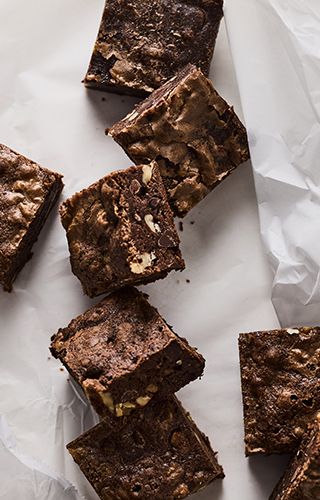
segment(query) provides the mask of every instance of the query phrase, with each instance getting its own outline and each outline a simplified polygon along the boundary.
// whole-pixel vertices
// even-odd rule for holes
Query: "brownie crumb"
[[[194,225],[195,223],[195,221],[190,221],[190,225]]]
[[[186,283],[190,283],[190,279],[186,279]]]
[[[182,233],[183,231],[184,228],[183,227],[183,222],[181,221],[179,221],[179,229]]]

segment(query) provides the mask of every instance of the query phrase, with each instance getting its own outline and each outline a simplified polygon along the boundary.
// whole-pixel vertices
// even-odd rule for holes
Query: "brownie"
[[[134,499],[151,500],[170,500],[184,498],[204,487],[215,479],[224,477],[223,469],[217,462],[216,453],[212,451],[209,440],[196,426],[189,414],[188,415],[174,396],[135,413],[131,418],[125,418],[117,427],[112,427],[105,422],[101,423],[70,443],[67,447],[73,458],[102,500]]]
[[[174,224],[172,212],[168,203],[164,186],[157,165],[153,163],[148,165],[139,166],[112,173],[65,201],[60,208],[62,223],[67,232],[72,270],[79,279],[85,293],[92,297],[129,285],[147,283],[166,276],[170,271],[184,269],[184,264],[179,247],[179,238]]]
[[[288,329],[240,334],[239,339],[241,375],[243,399],[246,454],[251,455],[258,453],[268,454],[277,453],[288,453],[296,450],[309,423],[315,416],[320,407],[320,328],[300,328]]]
[[[236,115],[234,111],[214,89],[211,83],[196,66],[188,65],[175,77],[153,93],[144,101],[137,105],[133,112],[107,131],[123,148],[131,159],[137,164],[156,160],[159,164],[171,207],[176,215],[182,217],[238,166],[249,158],[249,153],[246,130]]]
[[[59,358],[74,378],[82,387],[93,406],[102,417],[122,416],[130,413],[136,408],[143,407],[155,397],[160,398],[175,392],[191,381],[202,375],[204,367],[204,359],[196,350],[190,347],[186,340],[176,335],[159,314],[156,309],[149,304],[147,296],[133,288],[125,288],[110,295],[71,322],[68,327],[62,329],[52,338],[51,351],[55,357]]]
[[[313,423],[309,425],[308,431],[305,433],[298,451],[290,463],[283,477],[276,487],[269,500],[313,500],[320,499],[320,412]]]
[[[223,0],[106,0],[102,20],[87,74],[84,80],[85,86],[107,91],[143,96],[147,95],[171,78],[189,63],[195,64],[208,74],[217,35],[222,15]]]
[[[24,265],[32,256],[31,250],[49,214],[63,187],[62,176],[39,166],[39,165],[5,146],[0,144],[0,283],[5,291],[11,291],[13,283],[17,275]]]

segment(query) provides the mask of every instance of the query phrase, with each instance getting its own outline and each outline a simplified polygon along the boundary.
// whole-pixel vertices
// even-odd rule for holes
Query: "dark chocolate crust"
[[[288,453],[296,450],[309,423],[315,416],[320,407],[320,328],[316,327],[312,328],[298,328],[240,334],[239,339],[241,374],[244,414],[246,454],[251,455],[258,453],[268,454],[277,453]]]
[[[84,80],[85,86],[97,89],[140,96],[144,96],[160,86],[166,81],[171,78],[189,63],[195,64],[208,74],[217,35],[222,15],[223,0],[106,0],[103,16],[88,71]]]
[[[289,465],[284,475],[279,482],[272,494],[269,500],[315,500],[320,498],[320,412],[315,420],[310,424],[307,432],[305,433],[298,451]]]
[[[174,78],[164,85],[136,107],[132,113],[109,129],[109,134],[121,145],[128,155],[136,164],[149,162],[154,159],[158,162],[167,192],[170,205],[175,215],[182,217],[224,179],[238,166],[249,158],[249,152],[246,131],[234,111],[214,89],[211,83],[197,67],[189,65]]]
[[[177,336],[169,327],[159,314],[157,310],[150,305],[145,295],[132,288],[128,288],[115,292],[72,321],[67,328],[62,329],[52,338],[51,351],[55,358],[59,358],[74,378],[82,387],[93,406],[102,417],[121,417],[130,413],[137,408],[143,407],[153,400],[170,395],[191,381],[202,375],[205,363],[203,357],[194,349],[190,347],[186,340]]]
[[[84,292],[92,297],[126,286],[147,283],[166,276],[170,271],[184,269],[184,264],[179,247],[179,238],[174,224],[173,215],[167,200],[166,193],[157,164],[134,167],[111,173],[86,189],[76,194],[61,205],[60,212],[62,223],[67,233],[72,270],[81,282]]]
[[[62,176],[44,168],[20,154],[3,145],[0,145],[0,282],[5,291],[11,291],[13,282],[23,266],[32,256],[31,250],[45,222],[63,187]]]
[[[215,479],[224,477],[223,469],[217,462],[216,455],[212,450],[208,439],[196,426],[174,396],[136,413],[119,425],[113,428],[102,422],[78,438],[66,447],[102,500],[140,499],[145,500],[167,500],[182,499],[204,487]]]

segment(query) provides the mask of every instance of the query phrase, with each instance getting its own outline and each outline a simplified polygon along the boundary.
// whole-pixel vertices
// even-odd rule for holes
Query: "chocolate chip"
[[[174,240],[172,238],[169,232],[164,232],[160,237],[158,241],[159,248],[160,247],[168,248],[176,246],[176,244]]]
[[[133,179],[130,184],[130,190],[132,194],[138,194],[141,188],[141,185],[138,180],[134,179]]]
[[[154,197],[150,199],[149,204],[151,208],[156,208],[159,204],[161,200],[158,198]]]

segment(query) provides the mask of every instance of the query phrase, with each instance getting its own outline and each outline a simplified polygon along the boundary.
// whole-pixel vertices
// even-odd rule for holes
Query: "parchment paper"
[[[278,322],[270,300],[272,277],[260,241],[257,207],[250,164],[241,167],[199,205],[184,221],[184,231],[180,233],[187,269],[182,273],[171,274],[167,279],[145,287],[152,302],[179,334],[184,336],[203,353],[207,360],[205,376],[181,391],[179,396],[202,430],[208,434],[225,470],[226,479],[215,483],[193,498],[200,500],[258,500],[267,498],[283,469],[285,459],[275,457],[246,460],[244,456],[237,336],[240,331],[278,327]],[[64,445],[95,423],[96,417],[80,396],[59,363],[52,359],[48,350],[50,336],[94,302],[83,296],[79,282],[71,273],[65,235],[57,216],[57,209],[50,217],[34,249],[34,256],[20,274],[12,294],[0,293],[0,495],[1,500],[87,499],[93,500],[97,497],[66,451]],[[85,73],[103,8],[103,0],[0,0],[0,141],[46,166],[65,174],[64,198],[113,170],[126,167],[130,164],[120,147],[104,135],[104,129],[131,110],[135,99],[86,91],[80,82]],[[211,74],[218,91],[242,114],[225,32],[222,24]],[[237,11],[237,24],[248,25],[247,13]],[[76,494],[65,480],[78,488]],[[232,21],[228,14],[229,29]]]
[[[272,299],[282,326],[319,324],[320,288],[320,188],[320,125],[319,121],[320,101],[320,6],[319,0],[227,0],[225,13],[231,47],[241,94],[243,109],[248,130],[261,223],[261,232],[274,275]]]

